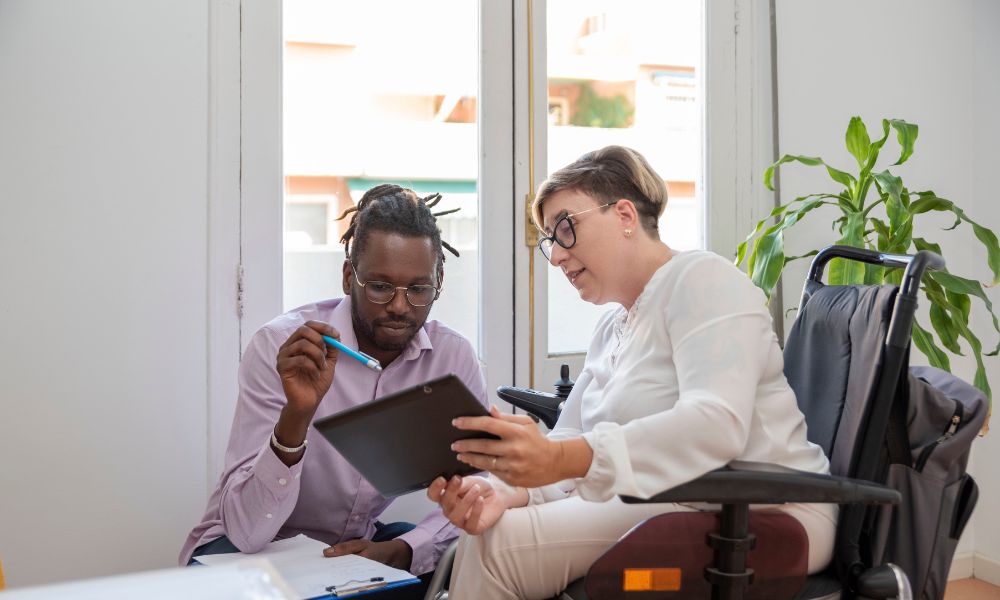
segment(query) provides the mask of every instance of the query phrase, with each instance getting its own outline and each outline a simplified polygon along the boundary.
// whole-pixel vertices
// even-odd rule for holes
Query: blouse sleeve
[[[602,502],[616,495],[648,497],[686,482],[725,465],[742,454],[747,443],[758,385],[777,346],[762,294],[747,277],[719,256],[715,259],[699,261],[679,275],[667,306],[657,307],[656,318],[646,322],[650,327],[662,328],[656,342],[671,345],[679,396],[672,408],[624,423],[602,422],[583,435],[595,453],[589,472],[576,483],[582,498]]]
[[[554,427],[549,433],[547,437],[554,440],[570,439],[578,437],[582,434],[580,398],[593,377],[586,366],[577,379],[570,393]],[[569,479],[540,487],[528,489],[529,497],[529,504],[539,504],[565,498],[571,494],[576,487],[575,480]]]
[[[548,435],[549,439],[558,440],[577,438],[583,434],[582,397],[593,380],[594,375],[591,365],[593,360],[598,360],[607,350],[616,311],[608,311],[597,323],[588,351],[584,368],[578,376],[555,425]],[[528,488],[529,504],[539,504],[568,497],[576,488],[576,480],[569,479],[537,488]]]

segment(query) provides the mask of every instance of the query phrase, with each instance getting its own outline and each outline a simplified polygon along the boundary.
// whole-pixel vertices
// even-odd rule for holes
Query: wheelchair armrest
[[[648,499],[621,496],[624,503],[704,502],[722,504],[770,504],[799,502],[803,503],[872,504],[899,504],[901,496],[897,490],[871,482],[835,476],[804,472],[772,465],[741,463],[737,466],[728,466],[712,472],[692,481],[659,493]]]
[[[554,394],[541,392],[532,389],[507,386],[501,386],[496,389],[498,397],[538,418],[550,429],[554,428],[565,398]]]

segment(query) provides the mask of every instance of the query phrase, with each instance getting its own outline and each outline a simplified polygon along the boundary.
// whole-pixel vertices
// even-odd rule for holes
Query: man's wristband
[[[273,429],[270,441],[271,445],[276,449],[290,454],[294,454],[302,451],[307,447],[308,440],[303,440],[302,444],[296,447],[288,447],[281,444],[277,439],[275,431]]]

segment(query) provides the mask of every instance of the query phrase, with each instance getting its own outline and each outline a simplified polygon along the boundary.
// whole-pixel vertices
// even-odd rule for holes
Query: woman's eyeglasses
[[[404,290],[407,302],[414,307],[426,307],[436,300],[440,293],[440,288],[430,285],[395,286],[390,283],[378,281],[361,282],[355,267],[351,262],[352,271],[358,283],[364,290],[366,298],[371,302],[382,305],[390,303],[394,298],[398,290]]]
[[[552,229],[552,235],[540,238],[538,242],[538,247],[542,253],[546,260],[551,260],[551,251],[553,244],[557,244],[565,249],[570,249],[576,244],[576,238],[575,229],[571,219],[588,212],[614,205],[617,200],[605,204],[574,213],[565,215],[557,219]]]

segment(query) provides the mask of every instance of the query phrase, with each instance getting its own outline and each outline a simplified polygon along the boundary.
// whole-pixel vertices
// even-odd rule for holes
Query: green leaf
[[[902,164],[912,155],[914,146],[918,133],[918,125],[908,123],[902,120],[893,119],[888,122],[897,132],[897,140],[901,148],[901,153],[899,158],[893,165],[898,165]]]
[[[864,278],[863,283],[867,285],[877,285],[883,283],[885,268],[880,266],[864,263]]]
[[[805,254],[796,256],[785,256],[785,263],[786,265],[791,262],[805,258],[814,256],[818,254],[818,250],[813,250]]]
[[[901,201],[900,197],[903,189],[901,178],[895,176],[887,170],[883,171],[872,175],[881,193],[890,195],[888,196],[901,206]]]
[[[910,205],[910,212],[914,214],[921,214],[930,211],[947,211],[952,209],[954,205],[951,201],[936,196],[932,193],[928,196],[923,193],[919,193],[920,198],[914,201]]]
[[[797,223],[803,217],[814,209],[827,203],[823,198],[811,198],[793,210],[787,212],[779,223],[768,228],[761,237],[756,240],[748,261],[748,274],[753,282],[764,291],[765,295],[770,298],[771,293],[779,278],[786,262],[784,257],[783,244],[783,231]]]
[[[931,280],[939,284],[946,290],[959,295],[974,296],[980,299],[990,313],[995,330],[1000,334],[1000,322],[994,312],[992,303],[984,291],[980,283],[976,281],[960,277],[944,271],[933,271],[928,274]],[[1000,351],[1000,341],[997,347],[986,355],[990,356],[997,355]],[[953,306],[946,298],[940,302]],[[960,313],[964,313],[963,309],[955,307]]]
[[[980,225],[967,216],[965,212],[951,201],[938,197],[932,192],[919,192],[920,198],[911,204],[910,211],[915,214],[931,211],[952,211],[956,216],[956,222],[946,230],[955,229],[963,220],[971,225],[976,238],[983,244],[987,252],[987,262],[993,276],[990,286],[1000,283],[1000,244],[996,235],[991,230]]]
[[[753,272],[751,278],[754,284],[764,291],[766,296],[770,299],[771,293],[779,278],[784,265],[783,238],[782,231],[779,229],[758,239],[754,246],[753,252],[755,259]]]
[[[826,165],[826,169],[833,180],[843,185],[849,189],[853,189],[856,183],[856,179],[850,174]]]
[[[740,266],[743,262],[748,244],[762,229],[766,225],[775,217],[782,214],[790,208],[795,201],[774,208],[768,217],[760,220],[752,232],[738,245],[736,258],[734,262],[735,266]]]
[[[972,224],[974,233],[987,250],[987,262],[994,276],[990,285],[996,285],[1000,280],[1000,245],[996,236],[992,231],[981,226],[973,222],[969,219],[965,219]]]
[[[764,179],[764,183],[767,188],[772,191],[774,190],[773,183],[773,174],[776,168],[781,165],[788,162],[795,161],[799,162],[808,166],[816,166],[824,163],[821,158],[815,157],[788,155],[787,154],[771,165],[765,170]]]
[[[918,251],[928,250],[937,254],[942,255],[941,249],[939,245],[934,243],[929,242],[922,238],[913,238],[913,242]]]
[[[856,208],[850,198],[844,195],[837,196],[838,205],[841,210],[846,213],[850,212],[854,212]]]
[[[977,368],[974,377],[973,384],[980,389],[991,399],[991,391],[986,374],[982,356],[982,344],[963,321],[960,309],[951,304],[944,295],[937,293],[925,287],[925,292],[932,301],[940,304],[946,308],[953,317],[952,322],[956,327],[959,335],[966,339],[972,349],[972,352],[977,364]],[[932,272],[932,275],[941,275],[941,272]]]
[[[945,292],[948,301],[960,310],[962,314],[964,323],[968,326],[971,310],[971,301],[968,296],[954,293],[946,290]]]
[[[915,345],[928,359],[932,366],[951,372],[949,357],[934,343],[933,337],[928,331],[924,329],[914,320],[912,334],[912,339]]]
[[[828,172],[833,179],[846,187],[850,188],[854,185],[855,181],[854,177],[847,173],[828,166],[821,158],[786,154],[766,169],[764,176],[764,184],[768,189],[773,191],[773,175],[776,168],[785,163],[794,161],[809,166],[817,166],[822,165],[826,167]]]
[[[831,285],[840,285],[861,284],[864,279],[864,264],[856,261],[849,261],[842,259],[833,259],[830,264],[828,280]],[[863,231],[864,221],[862,212],[854,212],[846,215],[846,221],[841,230],[842,236],[835,244],[859,247],[864,247]]]
[[[803,203],[815,199],[837,199],[837,196],[829,194],[813,194],[794,199],[786,204],[774,208],[767,217],[759,221],[752,232],[746,236],[745,240],[738,245],[736,258],[733,264],[740,266],[743,262],[749,242],[773,219],[782,215],[798,203]]]
[[[879,153],[884,145],[886,140],[889,139],[889,119],[882,119],[882,137],[874,141],[868,149],[868,159],[861,168],[861,172],[858,176],[859,179],[864,179],[875,167],[875,161],[877,161]]]
[[[889,241],[889,245],[887,251],[891,253],[904,254],[908,251],[912,240],[912,221],[907,213],[904,219],[897,227]]]
[[[871,141],[865,125],[860,116],[855,116],[851,118],[846,134],[846,143],[848,151],[855,157],[858,163],[859,167],[863,167],[868,158],[871,145]]]
[[[887,252],[889,247],[889,242],[891,235],[889,226],[883,221],[877,218],[872,218],[868,220],[872,225],[877,235],[877,242],[876,249],[882,252]]]
[[[958,333],[955,327],[952,323],[952,317],[944,307],[932,301],[929,313],[932,326],[942,343],[948,350],[957,355],[963,355],[958,344]]]

